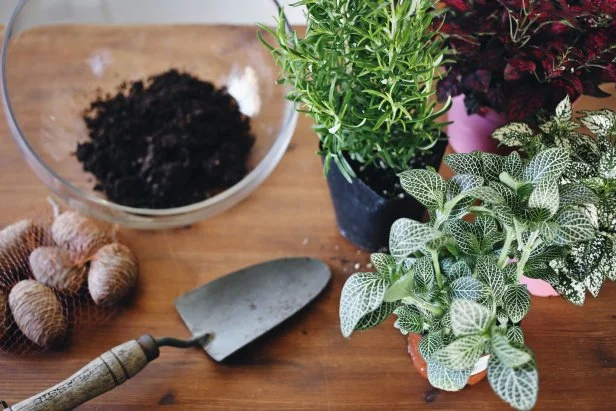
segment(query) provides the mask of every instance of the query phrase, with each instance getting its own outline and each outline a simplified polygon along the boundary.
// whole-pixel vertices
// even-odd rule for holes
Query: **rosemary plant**
[[[450,155],[445,159],[457,175],[447,181],[434,171],[411,170],[401,174],[401,183],[405,190],[430,210],[430,221],[426,223],[405,219],[395,221],[390,234],[390,254],[372,254],[372,261],[378,272],[353,274],[342,289],[340,309],[341,331],[347,338],[353,331],[375,327],[392,314],[398,315],[395,325],[403,334],[418,333],[423,335],[418,349],[428,364],[428,378],[433,387],[455,392],[465,386],[477,361],[484,355],[490,355],[488,363],[488,379],[494,391],[506,402],[517,409],[530,409],[535,405],[538,391],[538,371],[532,352],[525,345],[520,323],[530,309],[530,294],[519,278],[529,269],[561,257],[566,247],[595,238],[595,229],[591,216],[578,208],[579,200],[574,196],[559,196],[558,183],[570,163],[568,151],[559,147],[540,151],[527,163],[516,152],[506,157],[480,152]]]
[[[296,5],[306,5],[308,21],[304,37],[295,32],[290,35],[282,12],[277,29],[261,27],[275,37],[276,45],[270,44],[260,35],[261,40],[272,52],[283,73],[278,82],[290,86],[289,99],[296,102],[315,122],[315,128],[321,140],[321,154],[325,161],[325,173],[333,160],[348,180],[355,176],[358,170],[354,170],[349,160],[355,160],[364,167],[372,165],[398,173],[407,169],[419,151],[430,150],[441,136],[443,124],[436,119],[450,107],[450,101],[441,109],[436,109],[434,81],[446,50],[434,22],[441,12],[435,8],[436,0],[411,0],[407,1],[387,0],[374,1],[334,0],[301,0]]]
[[[568,97],[558,105],[555,115],[543,123],[535,130],[523,123],[512,123],[498,129],[493,136],[503,144],[521,149],[531,156],[544,149],[556,147],[566,150],[571,157],[572,163],[564,172],[559,185],[561,200],[580,203],[578,208],[591,216],[597,235],[588,241],[571,245],[565,254],[559,255],[546,265],[534,267],[525,274],[534,278],[539,278],[550,282],[563,297],[574,304],[583,305],[587,289],[596,298],[606,278],[616,281],[616,113],[610,110],[586,111],[581,113],[580,124],[574,120],[571,103]],[[579,130],[583,124],[595,137],[584,134]]]

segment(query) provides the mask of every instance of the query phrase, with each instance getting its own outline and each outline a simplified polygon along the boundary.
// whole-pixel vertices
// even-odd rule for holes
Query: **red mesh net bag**
[[[130,249],[118,239],[117,232],[111,226],[97,222],[73,211],[61,211],[54,203],[53,209],[23,219],[0,230],[0,352],[19,355],[37,353],[51,349],[61,349],[67,346],[74,334],[94,324],[99,324],[109,319],[130,295],[136,284],[138,268],[136,259]]]

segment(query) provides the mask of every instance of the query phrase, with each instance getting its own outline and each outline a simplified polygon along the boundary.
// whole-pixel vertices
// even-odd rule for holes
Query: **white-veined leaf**
[[[496,301],[500,300],[505,290],[506,285],[505,284],[504,273],[497,265],[495,261],[491,258],[481,258],[478,262],[476,267],[477,275],[477,279],[488,286],[492,295]]]
[[[508,340],[512,343],[520,344],[524,344],[524,337],[522,328],[516,325],[513,325],[507,329],[507,336]]]
[[[455,340],[451,343],[434,353],[431,359],[441,364],[447,368],[454,371],[462,371],[469,368],[472,368],[484,353],[485,347],[483,337],[476,335],[469,335]]]
[[[456,280],[457,279],[463,277],[471,276],[472,272],[467,263],[463,261],[459,261],[454,264],[446,271],[446,275],[450,281]]]
[[[481,250],[481,245],[476,235],[475,235],[471,224],[463,220],[450,220],[448,223],[448,228],[449,232],[455,241],[458,248],[466,254],[478,254]]]
[[[561,185],[559,189],[560,193],[560,207],[563,207],[571,205],[577,205],[596,204],[599,200],[595,192],[585,185],[577,183]]]
[[[437,362],[431,361],[427,361],[428,373],[428,380],[433,387],[446,391],[458,391],[465,387],[472,372],[472,367],[466,370],[460,371],[454,371]]]
[[[569,155],[565,149],[557,148],[551,148],[540,152],[535,156],[534,156],[524,170],[524,177],[526,181],[531,181],[535,185],[544,179],[548,178],[554,180],[559,179],[569,163]]]
[[[451,200],[460,194],[464,193],[482,186],[485,180],[482,177],[470,174],[458,174],[453,177],[447,182],[447,201]]]
[[[360,320],[355,327],[356,331],[369,329],[375,327],[380,324],[393,314],[395,308],[398,304],[394,303],[383,302],[380,307],[373,311],[363,316]]]
[[[346,337],[350,336],[357,325],[365,315],[379,308],[382,304],[384,295],[391,282],[388,278],[378,273],[357,273],[350,277],[346,282],[342,290],[340,306],[339,310],[342,334]]]
[[[495,154],[489,153],[482,153],[483,167],[485,178],[488,181],[499,181],[499,177],[500,173],[504,171],[505,158],[501,156]]]
[[[392,272],[396,267],[396,263],[395,259],[391,256],[387,254],[379,253],[373,253],[370,258],[373,265],[378,272],[386,276],[390,276]]]
[[[489,309],[478,303],[467,300],[454,300],[451,305],[450,310],[451,324],[454,335],[459,336],[472,335],[481,333],[486,330],[492,320],[492,315]]]
[[[437,234],[435,230],[427,224],[423,224],[413,220],[403,218],[396,221],[392,226],[390,234],[389,245],[391,255],[397,260],[401,260],[409,256],[424,247],[426,242],[434,238]]]
[[[485,296],[488,291],[482,282],[472,277],[462,277],[453,281],[451,285],[451,298],[456,299],[476,301]]]
[[[445,160],[449,167],[457,174],[469,174],[484,178],[482,155],[480,151],[476,151],[472,153],[458,153],[445,156]]]
[[[399,174],[400,179],[403,189],[416,199],[427,208],[432,209],[442,208],[445,202],[446,186],[446,182],[438,173],[422,169],[412,169]]]
[[[520,410],[529,410],[533,408],[537,400],[538,388],[538,374],[534,364],[530,362],[525,365],[515,369],[510,368],[505,366],[496,356],[492,356],[489,361],[488,366],[488,381],[497,395],[503,400],[513,407]]]
[[[505,204],[506,202],[504,197],[493,188],[488,186],[483,186],[475,189],[467,193],[470,196],[472,196],[486,203],[491,204]]]
[[[518,284],[519,285],[508,285],[503,296],[504,307],[511,321],[518,324],[527,314],[530,308],[530,295],[526,286]]]
[[[424,360],[428,361],[436,351],[443,347],[443,336],[441,331],[427,333],[421,339],[418,348],[420,353]]]
[[[558,211],[559,205],[559,191],[557,181],[550,178],[544,178],[535,186],[529,200],[528,207],[538,209],[545,210],[549,213],[549,217],[553,216]]]
[[[595,237],[595,228],[589,218],[584,212],[577,210],[568,210],[561,211],[556,217],[556,221],[558,224],[558,228],[556,236],[554,240],[557,244],[564,245],[572,244],[578,242],[590,240]]]
[[[532,357],[526,352],[511,345],[507,337],[499,334],[497,334],[492,337],[492,347],[493,351],[503,365],[510,368],[517,368],[531,361]]]
[[[518,178],[522,176],[524,168],[523,162],[520,156],[516,150],[508,155],[505,159],[503,168],[503,172],[507,172],[511,177]]]
[[[526,123],[511,123],[495,130],[492,136],[494,138],[504,145],[511,147],[520,147],[525,145],[526,143],[534,134],[531,128]]]
[[[417,259],[414,268],[414,277],[416,286],[423,289],[428,290],[432,288],[435,278],[435,274],[433,265],[430,257],[424,257]]]
[[[395,309],[394,313],[398,317],[394,324],[394,327],[400,330],[402,334],[406,335],[410,333],[421,333],[424,327],[423,324],[423,319],[421,313],[414,306],[406,305],[402,305]]]

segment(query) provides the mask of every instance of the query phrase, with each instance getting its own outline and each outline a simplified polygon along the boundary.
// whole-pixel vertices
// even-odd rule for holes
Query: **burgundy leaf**
[[[490,85],[491,77],[491,73],[486,70],[478,70],[473,73],[464,77],[463,82],[463,86],[471,90],[479,92],[487,92]]]
[[[541,90],[526,87],[520,89],[509,98],[507,112],[509,121],[524,121],[533,117],[541,108],[543,104],[543,100]]]
[[[453,9],[457,10],[458,11],[465,12],[469,10],[472,6],[471,2],[470,1],[460,0],[442,0],[442,2],[446,4]]]

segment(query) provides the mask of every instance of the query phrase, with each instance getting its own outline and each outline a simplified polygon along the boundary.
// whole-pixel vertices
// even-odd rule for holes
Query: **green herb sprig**
[[[580,206],[580,199],[573,196],[560,196],[559,180],[571,164],[567,150],[558,147],[540,151],[527,162],[516,153],[505,157],[481,152],[449,155],[446,159],[456,175],[447,181],[434,171],[412,170],[400,174],[403,188],[431,211],[428,224],[404,218],[395,222],[390,233],[390,254],[373,254],[371,260],[377,271],[372,273],[357,273],[350,277],[343,287],[340,306],[341,332],[347,338],[354,331],[375,327],[393,313],[398,317],[395,325],[403,334],[422,333],[419,349],[427,363],[429,381],[434,387],[455,392],[465,386],[475,365],[482,356],[489,355],[488,379],[494,391],[505,401],[517,409],[531,409],[539,394],[537,365],[530,349],[525,344],[520,324],[530,309],[530,293],[520,282],[521,275],[550,269],[549,262],[566,254],[569,246],[593,239],[597,233],[591,217]]]
[[[436,0],[415,0],[405,1],[303,0],[295,4],[306,6],[308,21],[305,36],[301,37],[295,32],[289,34],[287,22],[281,12],[277,29],[261,26],[276,39],[277,45],[271,44],[260,35],[260,39],[272,52],[283,72],[278,83],[290,86],[289,99],[296,102],[315,122],[315,128],[321,140],[321,153],[325,160],[325,174],[333,159],[347,179],[355,178],[357,171],[349,164],[349,159],[357,161],[364,167],[371,165],[392,170],[397,173],[406,170],[418,150],[430,150],[441,136],[441,131],[445,124],[437,121],[438,117],[449,109],[450,100],[441,109],[436,108],[434,80],[438,75],[446,50],[434,22],[442,12],[435,8]]]

